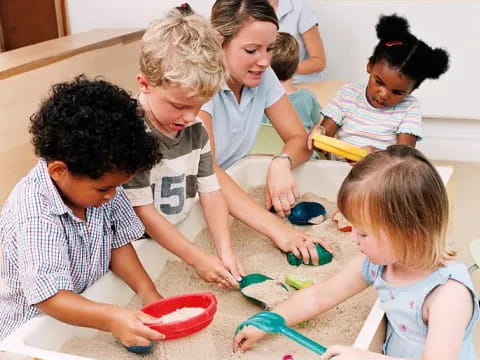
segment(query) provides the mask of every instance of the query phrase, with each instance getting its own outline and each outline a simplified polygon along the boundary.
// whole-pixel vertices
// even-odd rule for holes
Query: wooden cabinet
[[[65,9],[65,0],[0,0],[0,51],[7,51],[49,40],[57,38],[66,34]]]

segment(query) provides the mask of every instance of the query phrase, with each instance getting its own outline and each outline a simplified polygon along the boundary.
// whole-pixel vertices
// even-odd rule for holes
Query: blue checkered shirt
[[[98,208],[87,208],[87,222],[76,217],[63,201],[48,173],[46,161],[40,159],[38,163],[13,189],[2,210],[0,218],[0,242],[2,257],[0,271],[2,282],[0,293],[0,340],[40,312],[35,304],[50,298],[61,290],[67,290],[81,293],[109,270],[112,249],[121,247],[140,237],[145,229],[129,203],[121,187],[117,187],[117,194],[107,203]]]

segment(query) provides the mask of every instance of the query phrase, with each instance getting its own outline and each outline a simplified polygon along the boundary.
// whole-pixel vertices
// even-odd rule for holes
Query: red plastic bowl
[[[204,293],[189,294],[167,298],[161,300],[145,306],[140,310],[150,315],[157,318],[185,307],[203,307],[205,311],[195,316],[185,320],[171,322],[163,324],[146,324],[151,328],[160,332],[165,335],[165,340],[170,340],[190,335],[208,326],[212,321],[217,309],[217,301],[215,295],[210,292],[202,292]]]

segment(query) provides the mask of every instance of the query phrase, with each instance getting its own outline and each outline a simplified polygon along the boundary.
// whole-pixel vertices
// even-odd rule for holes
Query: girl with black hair
[[[324,120],[313,128],[308,138],[308,145],[311,150],[313,145],[312,134],[323,134],[343,140],[351,144],[365,148],[370,152],[388,147],[393,144],[403,144],[413,146],[422,138],[421,117],[419,102],[411,93],[426,79],[435,79],[447,71],[449,64],[449,54],[443,49],[434,49],[410,33],[407,19],[394,15],[382,16],[376,26],[376,30],[379,41],[367,64],[368,84],[351,83],[343,86],[323,110]]]

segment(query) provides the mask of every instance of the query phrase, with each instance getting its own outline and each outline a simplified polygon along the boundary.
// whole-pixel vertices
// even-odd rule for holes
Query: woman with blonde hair
[[[272,239],[277,246],[284,251],[291,251],[307,263],[311,258],[315,263],[318,258],[314,243],[321,243],[328,248],[322,239],[303,233],[289,226],[266,210],[273,206],[281,218],[288,215],[298,196],[295,180],[291,170],[309,159],[311,154],[306,145],[306,132],[283,88],[270,66],[272,51],[278,28],[278,20],[274,10],[267,0],[217,0],[213,6],[211,14],[211,23],[220,36],[225,57],[228,76],[226,82],[212,100],[203,106],[200,115],[208,131],[215,156],[215,168],[228,204],[230,214]],[[282,153],[274,156],[270,165],[266,181],[265,204],[266,209],[261,207],[240,188],[228,174],[224,171],[249,153],[254,143],[265,112],[272,124],[284,142]]]

